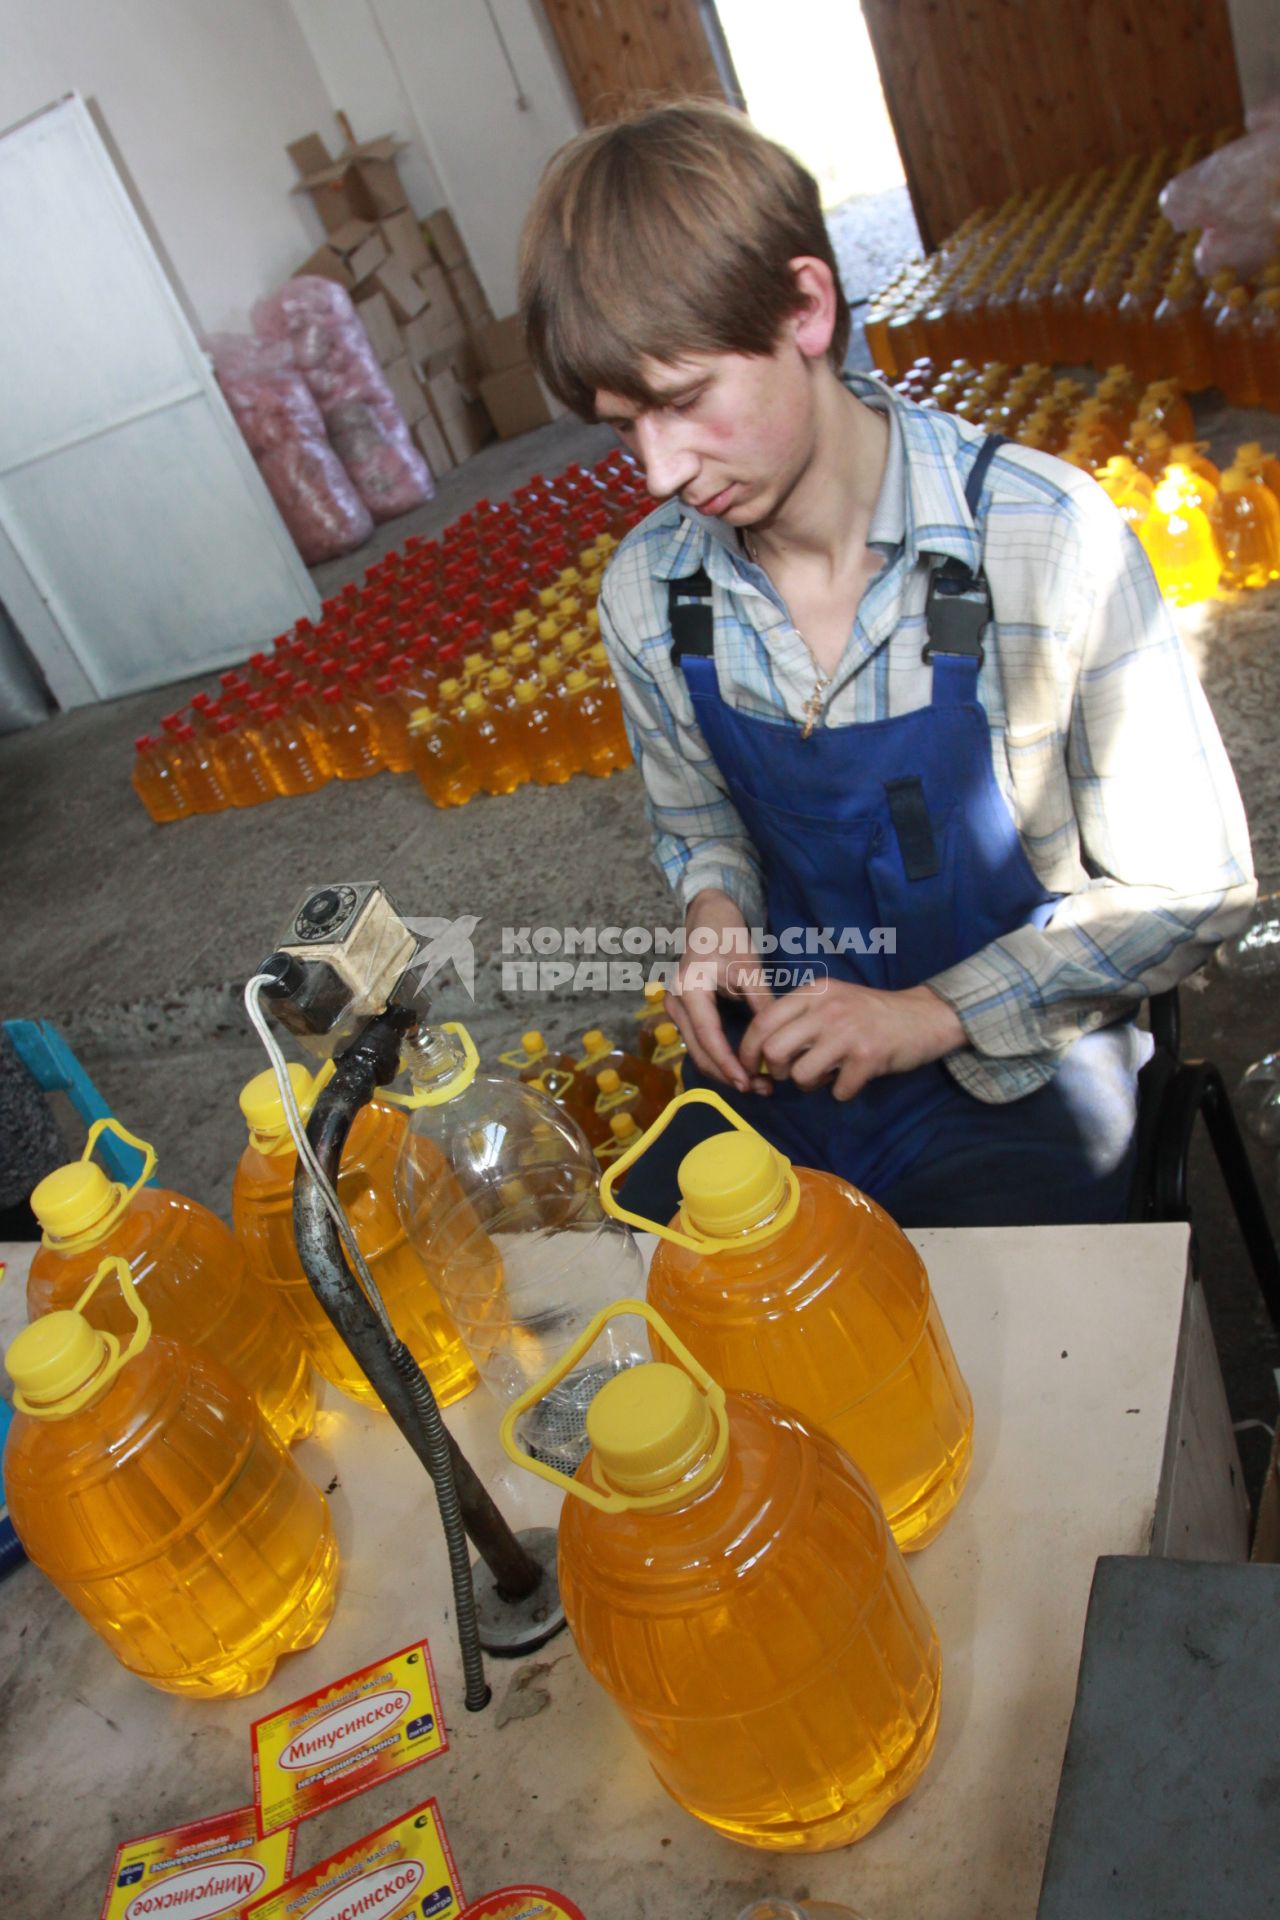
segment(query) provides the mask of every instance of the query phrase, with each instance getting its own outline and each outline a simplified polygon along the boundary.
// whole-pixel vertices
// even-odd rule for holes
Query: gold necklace
[[[815,676],[814,688],[803,708],[804,722],[801,739],[810,738],[821,716],[826,693],[831,683],[831,677],[820,668],[804,635],[793,623],[793,629],[809,653]],[[753,535],[745,528],[740,530],[742,542],[748,558],[754,566],[761,566]]]

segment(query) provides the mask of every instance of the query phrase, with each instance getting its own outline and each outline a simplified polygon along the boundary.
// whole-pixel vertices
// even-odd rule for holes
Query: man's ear
[[[811,359],[822,359],[827,355],[836,325],[836,292],[832,272],[827,263],[817,257],[799,256],[788,263],[804,302],[789,318],[788,326],[792,340],[803,355]]]

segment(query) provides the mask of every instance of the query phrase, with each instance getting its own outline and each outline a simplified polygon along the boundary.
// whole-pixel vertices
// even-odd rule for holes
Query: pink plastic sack
[[[253,326],[264,340],[288,342],[294,361],[321,411],[329,437],[358,492],[376,521],[387,521],[434,497],[430,470],[413,443],[402,414],[347,293],[335,282],[305,275],[292,281],[254,306]]]
[[[246,335],[223,334],[208,342],[221,388],[303,560],[309,565],[351,551],[371,537],[374,522],[328,439],[319,408],[305,380],[293,366],[288,342],[265,342]]]
[[[1253,277],[1280,252],[1280,100],[1279,96],[1252,109],[1246,117],[1247,132],[1167,182],[1160,195],[1160,208],[1166,219],[1180,231],[1202,230],[1194,254],[1196,270],[1206,277],[1227,266],[1243,277]]]

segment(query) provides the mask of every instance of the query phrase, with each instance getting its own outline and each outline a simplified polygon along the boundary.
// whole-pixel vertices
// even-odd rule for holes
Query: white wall
[[[199,324],[208,330],[245,325],[252,301],[281,281],[320,240],[320,222],[307,200],[289,193],[296,176],[284,145],[313,130],[338,144],[329,95],[288,0],[0,0],[0,128],[11,125],[73,89],[90,98]]]
[[[443,201],[454,213],[480,279],[497,314],[514,307],[518,233],[544,162],[581,126],[578,110],[536,0],[492,0],[493,20],[485,0],[293,0],[296,14],[337,107],[348,113],[358,138],[393,129],[411,142],[404,170],[405,184],[420,213]],[[429,201],[418,200],[419,184],[434,175]],[[504,57],[494,20],[510,54],[515,80]]]

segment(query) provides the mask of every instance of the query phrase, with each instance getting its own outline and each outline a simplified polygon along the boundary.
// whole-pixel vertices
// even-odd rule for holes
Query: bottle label
[[[287,1882],[292,1871],[296,1830],[287,1826],[263,1839],[258,1833],[254,1806],[250,1806],[121,1844],[116,1853],[99,1920],[162,1920],[177,1914],[188,1920],[237,1920],[249,1901],[269,1895]]]
[[[460,1920],[586,1920],[580,1908],[564,1896],[543,1888],[528,1886],[512,1886],[486,1895],[463,1910]]]
[[[322,1861],[278,1891],[257,1900],[244,1910],[247,1920],[336,1920],[456,1920],[462,1909],[462,1888],[434,1798]]]
[[[251,1729],[254,1783],[259,1829],[264,1835],[310,1817],[448,1749],[428,1643],[424,1640],[338,1680],[271,1715],[255,1722]]]

